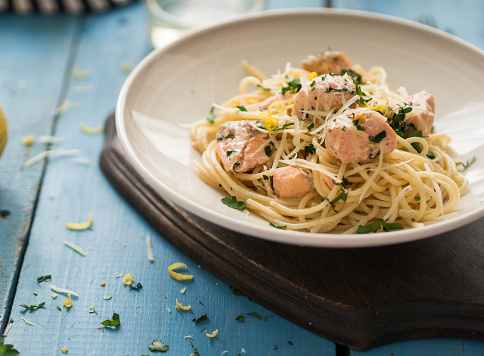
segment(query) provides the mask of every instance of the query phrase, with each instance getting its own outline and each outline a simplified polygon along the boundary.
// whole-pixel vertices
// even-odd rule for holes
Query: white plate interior
[[[450,35],[415,23],[390,17],[355,11],[313,9],[269,12],[221,24],[195,32],[170,46],[153,52],[133,70],[122,89],[116,111],[116,123],[120,140],[131,162],[144,178],[165,196],[186,209],[210,221],[253,236],[285,243],[326,247],[357,247],[383,245],[415,240],[447,231],[470,222],[484,215],[484,160],[478,160],[467,173],[471,183],[471,189],[462,199],[455,211],[422,228],[385,233],[361,235],[317,234],[279,230],[269,226],[267,222],[254,214],[241,212],[228,208],[219,201],[225,194],[202,183],[192,168],[192,161],[201,157],[191,146],[188,125],[208,115],[212,103],[219,103],[238,93],[239,82],[246,74],[239,65],[243,59],[249,60],[268,75],[283,70],[287,61],[296,65],[308,55],[325,50],[328,46],[345,52],[366,69],[376,65],[383,66],[387,71],[391,88],[404,85],[410,94],[424,89],[433,94],[436,102],[436,127],[439,132],[446,132],[453,137],[452,147],[464,161],[474,156],[482,157],[484,130],[483,120],[484,104],[484,55],[482,51]]]

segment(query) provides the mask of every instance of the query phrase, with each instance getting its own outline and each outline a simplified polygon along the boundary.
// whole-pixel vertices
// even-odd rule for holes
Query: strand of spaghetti
[[[251,76],[255,77],[261,81],[262,81],[266,79],[266,76],[256,67],[253,64],[246,60],[243,60],[241,64],[242,68],[248,72]]]
[[[400,202],[404,197],[412,188],[410,185],[399,191],[395,198],[392,197],[392,202],[393,202],[389,210],[383,218],[383,220],[390,222],[390,223],[395,221],[397,217],[398,213],[397,209],[400,203]],[[398,190],[399,188],[395,186],[391,188]]]

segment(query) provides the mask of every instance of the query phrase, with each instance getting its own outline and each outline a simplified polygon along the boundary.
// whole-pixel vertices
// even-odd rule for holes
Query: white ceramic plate
[[[199,179],[192,168],[192,161],[201,155],[192,148],[188,129],[183,127],[207,115],[212,103],[219,103],[238,93],[239,80],[246,75],[239,65],[246,58],[268,75],[282,69],[288,61],[296,65],[306,56],[325,50],[328,46],[345,52],[366,69],[374,65],[384,66],[388,72],[390,87],[395,88],[403,84],[411,94],[424,89],[434,95],[436,103],[436,129],[451,134],[455,151],[465,160],[475,156],[484,158],[484,108],[484,52],[465,42],[443,32],[415,23],[390,17],[355,11],[310,9],[270,12],[254,15],[223,23],[194,32],[168,47],[155,51],[146,57],[131,73],[121,91],[116,110],[116,123],[120,140],[128,157],[138,172],[164,196],[191,212],[216,224],[260,238],[291,244],[327,247],[355,247],[384,245],[416,240],[451,230],[484,216],[484,159],[479,159],[467,172],[472,188],[463,198],[454,212],[422,228],[364,235],[314,234],[276,229],[254,214],[245,214],[221,204],[222,192],[208,186]]]

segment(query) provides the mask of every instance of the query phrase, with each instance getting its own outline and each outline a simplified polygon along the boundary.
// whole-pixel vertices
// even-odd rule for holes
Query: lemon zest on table
[[[207,333],[206,334],[207,337],[212,338],[216,337],[218,333],[218,329],[214,330],[211,334]]]
[[[99,127],[96,128],[88,126],[83,123],[80,126],[81,131],[88,134],[99,134],[104,132],[105,128],[105,126],[103,125]]]
[[[56,299],[58,296],[56,293],[52,292],[51,295],[53,299]]]
[[[178,302],[178,300],[176,297],[176,308],[179,309],[186,311],[190,310],[191,309],[191,305],[185,306],[184,306]]]
[[[75,231],[85,230],[91,227],[92,225],[93,220],[92,215],[91,213],[88,213],[89,219],[88,221],[81,223],[75,223],[67,222],[65,223],[67,228],[71,230],[77,230]]]
[[[36,137],[33,135],[28,135],[21,138],[21,143],[26,146],[31,146],[35,140]]]
[[[68,349],[66,348],[61,348],[62,353],[67,353],[68,351]]]
[[[126,285],[130,285],[132,284],[134,279],[134,275],[129,273],[128,273],[123,277],[122,282]]]
[[[178,280],[188,280],[193,279],[193,275],[187,275],[176,272],[174,270],[178,268],[187,268],[187,265],[183,263],[178,262],[173,264],[168,267],[168,272],[171,277]]]
[[[68,308],[72,307],[72,302],[71,295],[69,294],[67,294],[68,299],[65,299],[63,302],[63,304],[66,305],[64,306]]]

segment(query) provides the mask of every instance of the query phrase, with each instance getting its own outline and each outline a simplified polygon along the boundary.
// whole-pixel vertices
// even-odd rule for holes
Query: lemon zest
[[[56,299],[58,296],[56,293],[52,292],[51,295],[53,299]]]
[[[72,307],[72,302],[71,295],[69,294],[67,294],[68,299],[65,299],[63,302],[63,304],[66,305],[64,306],[68,308]]]
[[[80,126],[81,131],[88,134],[99,134],[104,132],[105,128],[105,126],[103,125],[99,127],[95,128],[94,127],[90,127],[82,123]]]
[[[316,78],[318,76],[317,72],[311,72],[308,76],[308,80],[312,80]]]
[[[207,333],[206,332],[206,336],[210,338],[215,338],[213,337],[217,336],[218,332],[218,329],[214,330],[211,334]]]
[[[266,117],[265,123],[264,123],[267,130],[271,130],[269,131],[275,130],[279,123],[277,119],[273,117],[268,117],[267,119]]]
[[[67,222],[65,223],[67,228],[71,230],[77,230],[75,231],[85,230],[91,227],[92,225],[93,220],[92,215],[91,213],[88,213],[89,219],[87,222],[79,223],[75,223]]]
[[[68,349],[66,348],[61,348],[62,353],[68,353]]]
[[[29,135],[21,138],[21,143],[26,146],[31,146],[35,140],[37,138],[33,135]]]
[[[191,309],[191,305],[185,306],[184,306],[178,302],[178,300],[176,297],[176,308],[179,309],[186,311],[190,310]]]
[[[183,263],[178,262],[173,264],[168,267],[168,272],[171,277],[178,280],[188,280],[193,279],[193,275],[187,275],[175,272],[174,269],[181,268],[187,268],[187,265]]]
[[[132,284],[134,279],[134,275],[129,273],[128,273],[123,277],[122,282],[126,285],[130,285]]]
[[[273,114],[281,114],[284,112],[285,108],[285,104],[281,101],[276,101],[269,105],[267,112],[272,115]],[[276,112],[272,112],[271,110],[279,105],[280,107],[280,109]]]

